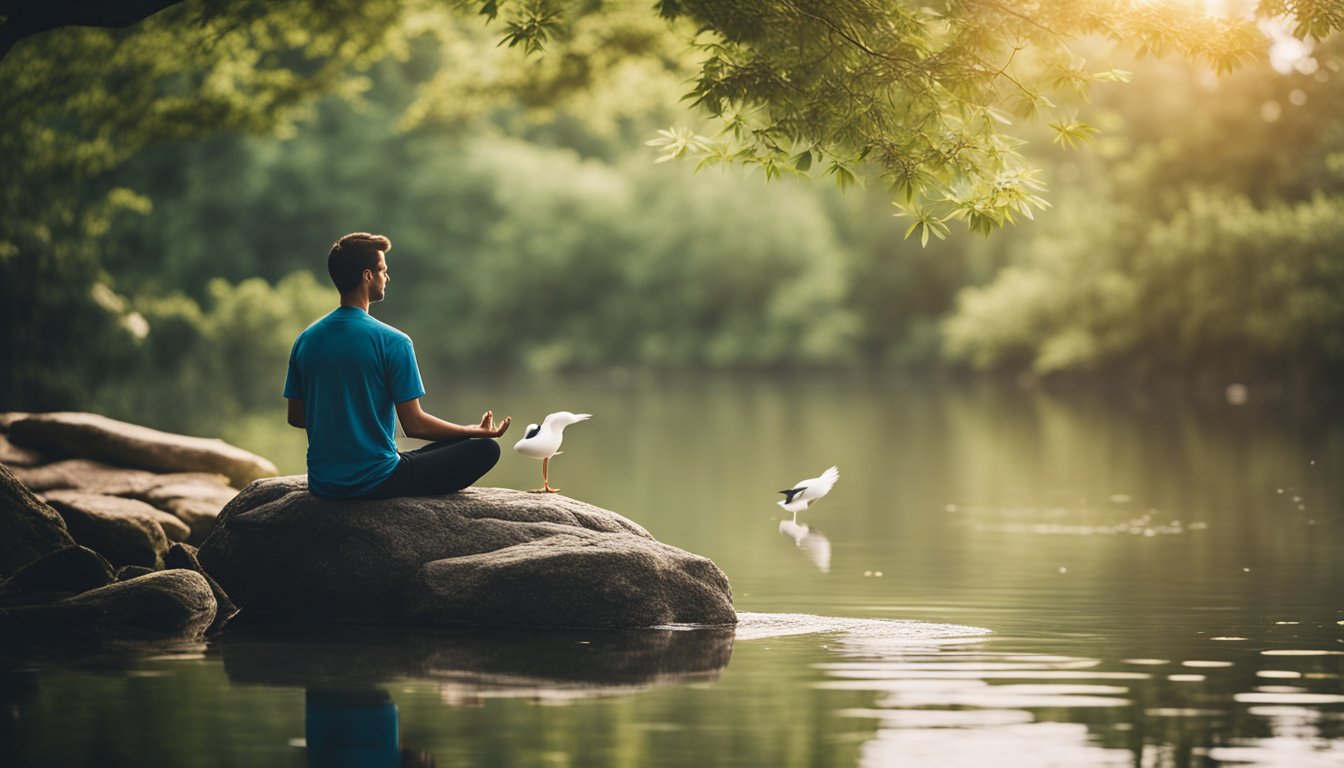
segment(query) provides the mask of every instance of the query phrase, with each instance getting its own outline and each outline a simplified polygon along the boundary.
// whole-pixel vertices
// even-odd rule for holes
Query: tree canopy
[[[1047,206],[1039,173],[1018,151],[1023,143],[1013,129],[1014,119],[1043,120],[1055,130],[1055,141],[1069,146],[1089,139],[1096,130],[1077,115],[1093,84],[1127,80],[1129,73],[1085,59],[1079,41],[1097,36],[1144,54],[1174,53],[1225,73],[1264,55],[1271,41],[1257,23],[1275,17],[1290,19],[1295,37],[1320,40],[1344,25],[1344,4],[1337,0],[1264,0],[1229,17],[1206,14],[1190,3],[1141,0],[1057,0],[1028,3],[980,0],[915,3],[892,0],[659,0],[655,7],[665,19],[690,21],[698,28],[691,44],[701,56],[688,99],[719,122],[720,135],[708,138],[686,128],[672,128],[648,143],[664,149],[663,159],[690,157],[702,165],[724,162],[758,165],[768,178],[818,169],[845,188],[867,177],[894,193],[896,206],[914,219],[906,235],[945,237],[949,220],[963,220],[971,230],[985,234]],[[602,3],[564,3],[557,0],[475,0],[485,16],[506,15],[503,41],[536,52],[563,36],[573,16],[601,11]]]
[[[949,221],[963,220],[972,231],[987,233],[1048,206],[1038,170],[1022,156],[1013,120],[1044,120],[1066,146],[1088,140],[1097,130],[1078,115],[1079,105],[1094,84],[1127,80],[1129,73],[1085,59],[1078,44],[1084,38],[1100,37],[1143,54],[1172,53],[1205,63],[1221,74],[1263,56],[1271,41],[1261,23],[1272,18],[1287,19],[1296,38],[1321,40],[1344,25],[1344,0],[1228,0],[1226,16],[1203,13],[1203,4],[1176,0],[1055,0],[1038,3],[973,0],[916,3],[897,0],[657,0],[648,11],[676,24],[666,34],[685,34],[698,59],[687,100],[718,122],[720,134],[710,138],[680,126],[648,142],[663,149],[664,160],[692,156],[700,165],[724,162],[758,165],[768,178],[815,171],[832,176],[842,188],[868,179],[889,189],[923,241],[947,235]],[[173,55],[152,47],[147,55],[162,62],[199,61],[201,49],[228,57],[235,73],[301,48],[337,66],[359,60],[371,42],[384,39],[398,14],[417,14],[446,5],[477,12],[500,26],[501,43],[537,55],[570,41],[577,20],[628,7],[612,0],[414,0],[367,3],[306,0],[278,4],[249,1],[200,0],[196,15],[178,12],[164,25],[189,46]],[[181,133],[199,119],[221,130],[246,125],[276,100],[291,100],[304,89],[331,87],[331,66],[300,76],[264,65],[256,84],[273,91],[249,93],[218,66],[188,94],[178,91],[178,108],[135,113]],[[121,4],[9,0],[0,16],[0,40],[10,41],[66,23],[118,26],[179,2],[152,0]],[[211,84],[222,75],[235,96],[223,111]],[[288,28],[257,35],[258,26],[284,17]],[[556,93],[583,82],[543,81]],[[515,88],[538,94],[537,82],[513,81]],[[248,51],[230,47],[225,38],[248,40]],[[153,68],[142,66],[135,76],[152,82]],[[121,135],[111,143],[134,146]]]

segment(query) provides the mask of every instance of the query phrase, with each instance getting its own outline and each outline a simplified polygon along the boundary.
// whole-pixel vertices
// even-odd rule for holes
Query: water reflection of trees
[[[1294,651],[1275,657],[1237,643],[1204,644],[1201,660],[1160,641],[1146,647],[1171,658],[1136,659],[1075,657],[1034,653],[994,639],[949,654],[948,649],[909,647],[859,636],[841,637],[831,648],[842,660],[824,666],[830,679],[822,688],[875,693],[873,706],[849,711],[850,716],[874,721],[877,733],[861,747],[860,765],[933,764],[944,766],[983,765],[988,755],[1011,755],[1006,764],[1018,766],[1075,765],[1197,765],[1202,761],[1295,766],[1336,765],[1344,751],[1344,723],[1339,716],[1339,664],[1333,651]]]

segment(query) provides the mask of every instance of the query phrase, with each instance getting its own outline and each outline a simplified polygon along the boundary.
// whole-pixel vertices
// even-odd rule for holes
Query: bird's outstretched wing
[[[810,482],[808,487],[811,492],[807,495],[811,498],[819,498],[826,495],[834,485],[839,476],[838,469],[835,465],[823,472],[821,476]]]

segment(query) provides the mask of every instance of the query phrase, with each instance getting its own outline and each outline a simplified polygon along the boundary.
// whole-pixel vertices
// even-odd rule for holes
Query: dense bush
[[[137,302],[137,315],[142,318],[143,336],[136,340],[134,350],[122,359],[123,370],[105,378],[92,401],[95,406],[110,413],[134,416],[145,423],[168,425],[226,419],[248,410],[273,406],[280,402],[289,352],[294,339],[305,327],[335,307],[334,289],[318,283],[309,272],[296,272],[273,285],[258,277],[233,285],[221,279],[211,281],[204,305],[181,293]]]
[[[980,369],[1025,367],[1039,374],[1073,371],[1105,371],[1129,376],[1196,371],[1228,378],[1344,370],[1344,198],[1320,197],[1308,202],[1256,208],[1244,197],[1223,193],[1195,193],[1171,219],[1140,228],[1131,220],[1088,229],[1088,236],[1039,241],[1029,264],[1006,268],[990,285],[963,292],[956,314],[945,324],[948,357]],[[1114,230],[1128,227],[1129,237]]]
[[[1147,63],[1138,77],[1155,86],[1146,93],[1118,90],[1111,98],[1116,124],[1099,151],[1077,161],[1062,159],[1056,167],[1074,179],[1056,194],[1057,208],[1014,251],[1012,262],[985,284],[964,290],[944,327],[944,355],[951,362],[979,370],[1029,371],[1037,375],[1090,373],[1129,380],[1175,378],[1328,380],[1344,371],[1344,135],[1339,118],[1344,99],[1338,39],[1282,72],[1248,72],[1222,79],[1167,63]]]

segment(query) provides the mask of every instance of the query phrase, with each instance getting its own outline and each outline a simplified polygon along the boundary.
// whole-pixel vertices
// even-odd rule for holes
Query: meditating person
[[[370,303],[383,300],[389,279],[385,253],[392,247],[389,238],[362,232],[345,235],[334,244],[328,256],[328,271],[340,295],[340,306],[302,332],[292,347],[284,390],[290,425],[307,430],[308,486],[313,495],[338,498],[383,498],[445,494],[465,488],[480,479],[497,463],[501,451],[494,439],[507,431],[511,418],[495,423],[492,411],[486,411],[478,425],[464,426],[440,419],[424,411],[419,403],[425,392],[410,336],[370,316]],[[414,451],[398,452],[395,436],[396,419],[408,437],[434,441]]]

